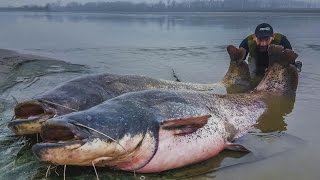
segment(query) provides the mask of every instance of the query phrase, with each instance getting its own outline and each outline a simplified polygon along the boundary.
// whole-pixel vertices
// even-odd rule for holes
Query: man
[[[263,77],[266,70],[269,64],[269,59],[267,50],[269,45],[272,44],[281,45],[285,48],[288,49],[292,49],[292,47],[286,36],[283,35],[279,33],[274,33],[271,25],[266,23],[262,23],[257,26],[254,34],[250,35],[242,41],[239,47],[246,49],[247,53],[245,57],[245,60],[247,56],[249,53],[249,57],[248,60],[250,72],[253,77],[260,77],[259,79]]]

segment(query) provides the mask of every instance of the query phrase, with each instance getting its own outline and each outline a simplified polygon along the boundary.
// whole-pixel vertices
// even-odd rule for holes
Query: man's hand
[[[302,62],[300,61],[296,61],[295,64],[294,64],[298,71],[299,72],[301,72],[302,64]]]

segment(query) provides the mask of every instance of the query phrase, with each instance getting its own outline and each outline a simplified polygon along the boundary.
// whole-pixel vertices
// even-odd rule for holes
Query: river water
[[[149,179],[194,177],[201,179],[319,179],[318,165],[320,145],[319,130],[320,125],[319,116],[320,98],[317,92],[320,91],[320,59],[320,14],[302,13],[152,13],[125,14],[79,13],[0,12],[0,18],[1,25],[0,32],[0,48],[14,50],[19,52],[35,54],[63,60],[75,64],[84,65],[90,70],[75,73],[41,76],[38,85],[25,86],[18,84],[8,89],[1,95],[3,103],[0,123],[2,130],[0,137],[0,179],[12,178],[17,179],[40,179],[45,177],[46,166],[37,162],[29,149],[36,139],[22,138],[15,137],[5,126],[12,116],[13,96],[20,100],[33,96],[38,93],[45,91],[66,80],[83,74],[104,72],[122,74],[134,74],[147,75],[153,77],[174,80],[172,75],[173,69],[181,81],[188,82],[207,83],[216,82],[222,78],[226,71],[229,64],[229,60],[225,47],[230,44],[239,45],[243,38],[253,32],[256,25],[263,22],[267,22],[273,25],[275,31],[285,34],[295,50],[299,55],[298,60],[303,62],[297,93],[294,105],[289,112],[282,117],[279,123],[273,116],[267,117],[271,120],[268,124],[272,131],[283,132],[303,139],[306,143],[292,151],[258,161],[225,168],[212,172],[221,163],[222,159],[215,159],[196,165],[156,175],[143,175],[137,174],[137,177]],[[95,177],[93,168],[85,168],[69,167],[66,174],[68,178],[86,179]],[[134,178],[133,174],[110,170],[98,169],[100,177],[112,179],[116,178],[123,179]],[[63,168],[58,167],[59,176],[52,169],[49,178],[54,179],[62,179]],[[236,153],[228,156],[238,156]]]

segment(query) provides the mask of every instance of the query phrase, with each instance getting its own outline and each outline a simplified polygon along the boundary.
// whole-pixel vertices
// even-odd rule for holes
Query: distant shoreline
[[[88,11],[84,10],[74,11],[55,11],[39,9],[35,10],[34,9],[32,10],[16,8],[9,9],[7,8],[0,8],[0,12],[71,12],[78,13],[76,12],[83,13],[213,13],[217,12],[217,13],[221,12],[240,13],[246,13],[244,12],[253,13],[263,13],[261,12],[270,13],[274,12],[281,13],[320,13],[320,8],[300,9],[291,8],[281,9],[224,9],[208,10],[204,9],[204,10],[199,9],[195,10],[189,10],[171,11],[167,10],[155,11],[143,11],[131,10],[123,11],[119,10],[109,11],[92,11],[88,10]]]

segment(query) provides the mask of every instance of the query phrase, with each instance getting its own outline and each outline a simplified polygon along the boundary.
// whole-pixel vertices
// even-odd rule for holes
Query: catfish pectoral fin
[[[200,128],[207,124],[208,120],[211,116],[212,115],[206,115],[202,116],[190,117],[179,118],[169,119],[161,123],[161,128],[162,130],[173,131],[171,132],[175,135],[182,135],[189,134],[194,132]]]

